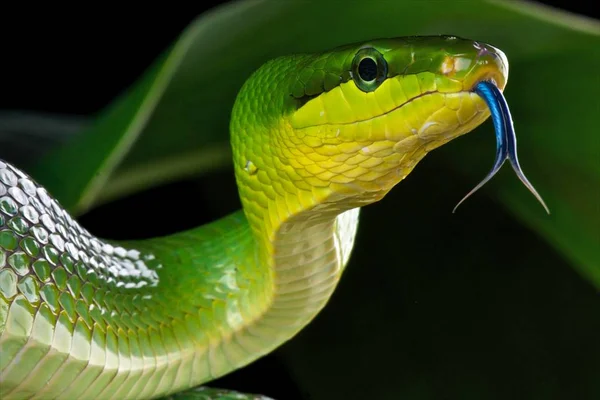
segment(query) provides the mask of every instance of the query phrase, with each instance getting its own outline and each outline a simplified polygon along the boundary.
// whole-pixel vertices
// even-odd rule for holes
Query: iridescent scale
[[[151,265],[154,258],[150,253],[142,255],[136,250],[127,250],[122,247],[115,247],[96,238],[78,224],[47,192],[44,188],[38,186],[26,175],[12,166],[0,161],[0,273],[2,277],[12,276],[8,279],[1,279],[0,293],[8,300],[12,299],[17,292],[27,298],[31,304],[38,302],[41,296],[52,308],[57,308],[61,305],[45,299],[45,293],[55,291],[49,288],[55,287],[62,291],[68,290],[74,299],[80,297],[81,292],[87,288],[116,290],[140,288],[148,285],[155,286],[159,280],[155,270],[159,265]],[[6,284],[7,282],[15,282],[15,286]],[[30,273],[35,272],[35,278]],[[30,279],[21,279],[25,276]]]
[[[105,342],[109,341],[109,330],[143,329],[157,323],[151,319],[136,318],[151,307],[152,297],[147,289],[157,286],[159,277],[156,271],[162,267],[153,255],[109,244],[95,237],[77,223],[47,192],[24,173],[5,162],[0,161],[0,344],[2,351],[0,361],[0,387],[13,386],[1,384],[27,380],[25,369],[16,365],[26,361],[34,368],[51,348],[57,350],[58,330],[62,328],[74,333],[79,332],[87,341],[99,333]],[[50,380],[60,363],[51,363],[39,374],[45,374]],[[35,387],[27,387],[27,392],[35,392]],[[9,394],[0,389],[0,397]],[[65,348],[64,359],[71,348]]]

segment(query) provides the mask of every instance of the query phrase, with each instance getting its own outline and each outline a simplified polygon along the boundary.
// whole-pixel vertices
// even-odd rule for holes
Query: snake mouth
[[[471,92],[476,92],[476,88],[479,83],[484,82],[488,82],[492,84],[502,91],[505,87],[506,83],[506,75],[501,71],[495,68],[491,67],[486,67],[478,70],[474,73],[466,77],[464,83],[464,90]]]
[[[362,118],[356,118],[351,120],[339,122],[323,122],[302,126],[296,122],[293,127],[298,130],[308,129],[318,127],[340,127],[371,122],[391,115],[426,97],[434,95],[457,95],[474,93],[475,86],[481,81],[488,79],[495,79],[494,75],[485,75],[479,80],[474,80],[468,89],[461,89],[454,91],[431,90],[423,92],[406,99],[405,101],[385,111]]]

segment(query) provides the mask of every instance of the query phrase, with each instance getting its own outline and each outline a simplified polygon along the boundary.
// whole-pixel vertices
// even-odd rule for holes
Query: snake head
[[[483,43],[451,36],[426,36],[377,40],[348,45],[321,53],[292,55],[275,59],[262,66],[246,83],[239,94],[234,107],[231,128],[236,173],[243,201],[249,200],[264,207],[273,201],[293,215],[296,209],[331,204],[338,209],[351,208],[377,201],[406,176],[428,152],[477,127],[491,115],[483,99],[472,91],[480,81],[492,81],[500,90],[504,89],[508,75],[508,62],[502,51]]]

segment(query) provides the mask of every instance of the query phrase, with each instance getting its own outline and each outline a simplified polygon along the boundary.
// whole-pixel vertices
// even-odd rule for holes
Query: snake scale
[[[157,238],[117,242],[96,237],[75,221],[47,191],[17,167],[0,160],[0,399],[146,399],[177,395],[206,399],[255,398],[246,394],[214,390],[200,386],[248,364],[277,348],[306,326],[327,303],[338,284],[352,252],[361,208],[380,200],[412,171],[427,153],[476,128],[490,116],[490,108],[474,87],[487,81],[501,93],[508,78],[508,62],[502,51],[490,45],[452,36],[417,36],[371,40],[316,53],[287,55],[267,61],[249,77],[239,91],[231,112],[230,132],[234,171],[242,209],[205,225]],[[159,212],[148,217],[159,220],[164,216]]]

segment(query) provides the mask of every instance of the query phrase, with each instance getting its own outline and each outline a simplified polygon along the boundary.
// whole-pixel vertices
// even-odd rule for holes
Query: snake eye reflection
[[[373,48],[365,48],[358,51],[353,60],[352,65],[352,78],[359,89],[365,92],[369,92],[375,90],[387,77],[387,63],[382,54]]]

